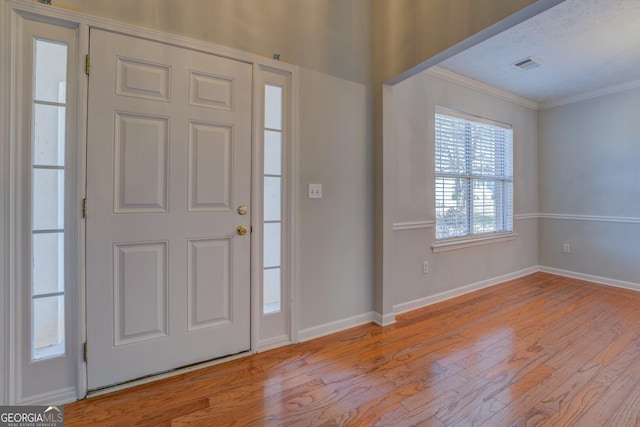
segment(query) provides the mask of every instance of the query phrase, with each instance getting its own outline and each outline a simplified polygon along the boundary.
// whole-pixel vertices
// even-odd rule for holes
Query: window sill
[[[518,234],[511,232],[507,233],[499,233],[491,235],[475,236],[441,241],[432,245],[432,251],[435,253],[460,249],[470,247],[494,243],[514,240],[517,238]]]

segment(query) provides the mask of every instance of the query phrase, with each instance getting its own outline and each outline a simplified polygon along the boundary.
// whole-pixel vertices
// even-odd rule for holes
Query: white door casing
[[[87,329],[88,353],[87,373],[90,390],[187,365],[248,350],[250,346],[250,235],[237,235],[236,228],[241,225],[249,226],[251,211],[251,126],[252,66],[246,63],[156,42],[99,30],[91,30],[87,157],[87,195],[88,203],[86,257]],[[236,211],[239,205],[248,205],[249,213],[243,216]]]

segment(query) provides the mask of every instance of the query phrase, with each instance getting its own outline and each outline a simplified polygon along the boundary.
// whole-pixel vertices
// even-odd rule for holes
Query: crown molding
[[[494,87],[470,78],[461,75],[437,66],[424,70],[424,74],[450,82],[497,98],[528,108],[539,111],[579,102],[626,91],[640,88],[640,80],[636,80],[591,91],[572,96],[546,102],[537,102]]]
[[[444,69],[438,66],[434,66],[424,71],[424,74],[447,81],[451,83],[471,89],[494,97],[509,102],[534,110],[540,110],[540,104],[531,100],[494,87],[478,81]]]
[[[543,110],[565,105],[588,100],[629,90],[640,88],[640,80],[636,80],[632,81],[587,92],[581,94],[541,103],[539,109]]]

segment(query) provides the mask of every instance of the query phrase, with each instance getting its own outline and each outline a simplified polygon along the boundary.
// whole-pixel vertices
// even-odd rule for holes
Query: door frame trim
[[[0,92],[8,94],[6,102],[0,102],[0,256],[0,347],[6,349],[0,353],[0,402],[10,403],[11,399],[11,391],[9,375],[10,369],[9,363],[11,350],[10,342],[12,317],[10,312],[11,308],[9,302],[12,298],[10,280],[8,257],[10,253],[10,245],[9,241],[10,231],[9,223],[11,202],[10,195],[10,188],[11,144],[13,127],[8,126],[12,120],[11,106],[12,102],[12,80],[11,66],[12,62],[11,55],[10,15],[7,6],[3,5],[0,9],[0,26],[3,30],[0,39],[0,77]]]
[[[268,79],[268,74],[279,74],[288,81],[284,91],[284,114],[290,114],[284,119],[285,126],[286,144],[283,140],[283,169],[285,180],[283,184],[283,198],[285,205],[282,211],[284,219],[283,223],[288,225],[283,233],[283,279],[288,285],[289,295],[285,295],[289,312],[289,337],[279,336],[260,340],[260,319],[263,308],[261,297],[263,281],[262,249],[263,245],[262,234],[258,234],[252,242],[252,259],[261,261],[252,261],[251,271],[252,281],[252,326],[251,347],[254,352],[264,351],[285,345],[299,342],[299,308],[298,231],[299,191],[298,146],[299,78],[298,73],[265,63],[254,63],[254,110],[252,161],[253,166],[252,187],[252,204],[254,212],[260,210],[259,214],[251,217],[252,230],[261,230],[263,225],[262,211],[263,203],[261,199],[263,182],[263,150],[259,145],[264,142],[263,120],[257,118],[264,116],[264,86]]]
[[[298,342],[299,321],[298,308],[299,283],[298,278],[298,163],[298,125],[299,67],[262,56],[185,37],[123,23],[113,20],[25,0],[0,0],[0,20],[3,24],[0,52],[1,64],[0,87],[7,89],[10,96],[0,103],[0,122],[1,126],[0,157],[4,166],[0,171],[0,188],[11,190],[13,181],[9,170],[11,154],[17,143],[15,139],[15,121],[11,108],[15,100],[14,92],[10,91],[13,61],[11,54],[12,47],[16,42],[11,23],[12,16],[19,14],[54,24],[67,26],[72,24],[78,27],[79,58],[89,53],[89,29],[93,28],[118,33],[224,57],[253,65],[253,101],[252,111],[255,116],[257,107],[256,82],[259,66],[291,75],[291,112],[289,179],[286,187],[288,192],[290,219],[286,238],[289,245],[288,260],[290,284],[290,343]],[[10,375],[19,364],[13,356],[13,349],[20,335],[15,329],[13,316],[15,312],[10,303],[18,285],[14,280],[11,250],[15,243],[10,212],[14,207],[12,191],[3,191],[0,200],[0,296],[7,296],[0,303],[0,311],[8,319],[0,323],[0,342],[5,350],[0,356],[0,382],[5,388],[0,387],[0,403],[12,403],[15,399],[15,375]],[[86,318],[85,255],[85,224],[82,220],[77,226],[77,243],[75,258],[74,306],[76,353],[79,357],[75,391],[78,399],[87,396],[87,376],[86,365],[82,359],[83,345],[87,337]],[[79,65],[78,92],[77,131],[77,192],[73,196],[78,202],[86,196],[86,128],[88,105],[88,81],[82,60]],[[259,317],[260,304],[255,301],[260,292],[259,283],[255,278],[252,260],[251,299],[251,353],[259,352],[258,333],[259,324],[253,321]],[[253,176],[257,175],[257,164],[252,157],[252,200],[262,194],[262,188],[255,188]],[[256,143],[257,121],[252,118],[252,154]],[[252,216],[252,225],[261,220],[262,212],[255,212]],[[255,249],[252,241],[251,255],[261,254],[262,248]],[[254,236],[260,232],[260,227],[254,227]],[[263,241],[259,235],[257,241]]]

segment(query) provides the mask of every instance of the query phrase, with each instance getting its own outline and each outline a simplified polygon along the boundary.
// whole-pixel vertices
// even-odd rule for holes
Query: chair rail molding
[[[564,214],[541,213],[539,216],[542,219],[564,220],[579,221],[602,222],[613,223],[636,224],[640,224],[640,217],[628,217],[606,216],[586,215]]]
[[[411,230],[426,229],[435,227],[435,220],[421,220],[423,221],[400,222],[393,223],[392,228],[393,231],[402,231]]]

